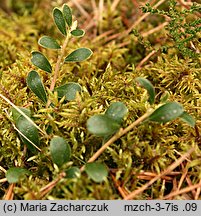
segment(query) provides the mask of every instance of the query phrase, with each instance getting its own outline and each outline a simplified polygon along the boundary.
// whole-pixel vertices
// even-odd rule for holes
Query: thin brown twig
[[[4,200],[13,200],[14,195],[13,190],[15,186],[15,183],[11,183],[13,184],[10,184],[8,189],[5,195]]]
[[[163,28],[169,23],[167,22],[165,22],[156,27],[146,32],[141,33],[142,37],[147,37],[152,34],[159,31]],[[130,39],[128,40],[124,41],[126,42],[122,42],[122,43],[117,45],[120,49],[120,47],[124,47],[129,44],[130,44],[131,40]]]
[[[177,160],[173,163],[165,170],[157,176],[155,177],[147,183],[142,186],[142,187],[137,189],[129,194],[125,199],[126,200],[134,199],[137,195],[141,193],[154,183],[156,181],[162,177],[162,176],[166,175],[170,172],[172,171],[178,166],[185,160],[186,160],[186,158],[190,156],[190,154],[194,151],[194,147],[192,148],[187,152],[183,155]]]
[[[7,178],[2,178],[1,180],[0,178],[0,183],[4,183],[7,182]]]
[[[126,194],[125,194],[124,190],[122,188],[119,183],[115,178],[115,176],[111,174],[112,178],[113,181],[117,189],[123,198],[124,198],[128,195]]]
[[[178,195],[189,192],[196,189],[201,188],[201,182],[198,182],[200,183],[187,187],[182,189],[178,191],[175,191],[167,195],[162,198],[164,200],[165,199],[169,199]]]
[[[98,16],[99,28],[99,33],[102,33],[102,26],[103,16],[104,4],[104,0],[99,0]]]
[[[111,6],[111,11],[114,11],[118,5],[120,1],[121,0],[114,0]]]
[[[148,16],[151,14],[149,13],[147,13],[143,15],[137,20],[135,21],[137,22],[133,23],[133,25],[127,30],[122,34],[123,37],[127,35],[138,25]],[[166,1],[164,0],[160,0],[160,1],[156,3],[153,7],[153,8],[157,8],[159,6],[164,2]]]
[[[84,17],[88,18],[91,16],[89,14],[82,6],[77,0],[72,0],[72,2],[78,9]]]
[[[160,193],[159,197],[163,197],[164,196],[165,188],[166,190],[165,184],[166,186],[166,181],[165,178],[162,182],[161,189],[160,188]]]
[[[65,173],[60,173],[59,177],[48,184],[44,187],[40,189],[40,198],[41,198],[54,188],[59,181],[64,177],[65,177]]]
[[[156,27],[149,30],[150,31],[143,32],[141,33],[142,37],[146,37],[154,33],[159,31],[165,27],[165,26],[169,24],[169,22],[165,22],[161,24]]]
[[[178,184],[178,186],[177,190],[178,192],[181,187],[185,179],[188,172],[187,164],[185,168],[183,165],[184,164],[181,164],[182,168],[182,175]]]
[[[108,147],[118,139],[122,136],[124,135],[131,130],[136,126],[146,119],[151,113],[150,111],[149,111],[144,114],[144,115],[139,118],[134,122],[130,125],[124,129],[120,129],[117,133],[98,150],[88,161],[88,163],[95,161],[107,148]],[[82,171],[83,171],[85,166],[83,166],[79,169]]]
[[[149,57],[150,58],[158,52],[156,50],[152,50],[145,58],[143,58],[137,66],[136,69],[140,69],[145,62],[148,61]]]
[[[1,166],[0,165],[0,170],[5,173],[6,173],[6,170]]]
[[[92,41],[92,43],[96,42],[100,40],[105,37],[108,37],[112,32],[113,34],[114,30],[111,30],[107,31],[103,33],[98,36],[95,37]]]
[[[189,176],[187,174],[186,179],[187,184],[188,182],[188,184],[190,188],[193,184]],[[194,197],[196,193],[197,192],[193,189],[191,192],[193,196]]]
[[[54,89],[54,87],[56,83],[56,81],[59,75],[60,67],[61,69],[61,64],[65,51],[65,50],[67,46],[69,41],[69,37],[67,33],[67,36],[61,49],[61,52],[56,63],[54,74],[50,87],[50,91],[53,91]]]
[[[196,193],[194,197],[194,200],[198,200],[201,192],[201,187],[198,187]],[[201,185],[201,178],[199,182]]]
[[[91,0],[91,4],[92,4],[93,11],[96,11],[97,9],[96,1],[95,0]]]
[[[1,94],[0,93],[0,97],[4,100],[14,108],[24,117],[32,124],[41,132],[45,135],[47,134],[35,124],[32,119],[31,119],[23,112],[14,104],[7,98],[3,95]]]
[[[66,47],[67,47],[69,40],[69,34],[67,34],[66,38],[61,48],[61,51],[56,63],[54,73],[50,86],[50,91],[53,91],[58,77],[59,77],[59,72],[62,64],[62,60],[64,56]],[[47,109],[51,103],[51,102],[49,99],[46,106]]]
[[[158,175],[156,174],[152,175],[148,175],[140,174],[136,176],[138,179],[146,180],[150,180],[154,177]],[[164,176],[160,178],[163,179],[167,181],[172,181],[173,178],[169,176]]]
[[[177,186],[178,188],[177,181],[176,177],[175,176],[172,182],[173,185],[172,192],[177,191]]]

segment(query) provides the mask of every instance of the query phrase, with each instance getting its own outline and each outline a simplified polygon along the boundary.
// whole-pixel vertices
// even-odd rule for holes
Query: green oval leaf
[[[19,117],[23,115],[19,113],[16,109],[12,107],[11,109],[12,115],[12,117],[14,121],[15,123]],[[29,109],[22,107],[18,107],[21,111],[29,117],[31,117],[31,111]]]
[[[53,13],[53,15],[54,21],[57,27],[62,34],[66,36],[67,34],[66,29],[66,25],[63,14],[58,8],[54,8]]]
[[[59,98],[63,98],[61,97],[65,96],[66,100],[71,101],[75,99],[76,95],[77,92],[81,92],[82,88],[81,87],[78,83],[70,82],[66,84],[59,87],[55,88],[55,91],[57,91],[58,95]]]
[[[179,118],[190,126],[193,127],[195,127],[196,121],[193,117],[186,112],[184,111],[182,115],[179,116]]]
[[[101,115],[101,114],[99,115],[95,115],[91,117],[87,120],[87,128],[89,131],[91,133],[97,136],[103,136],[103,137],[111,135],[118,131],[120,128],[120,124],[115,121],[106,115]]]
[[[66,140],[61,137],[55,137],[51,139],[50,144],[50,151],[53,163],[60,167],[61,166],[65,163],[69,161],[70,159],[71,154],[71,150],[70,146],[67,142]]]
[[[17,129],[23,134],[19,134],[20,137],[23,143],[27,145],[28,149],[34,153],[35,153],[36,149],[36,147],[40,145],[39,134],[37,128],[29,121],[23,116],[21,116],[17,119],[16,124]]]
[[[37,51],[33,51],[32,54],[31,62],[37,67],[45,71],[50,73],[52,72],[52,68],[49,62],[45,56],[41,53]]]
[[[71,167],[65,171],[66,175],[65,179],[66,178],[71,178],[69,179],[74,178],[79,178],[81,174],[80,169],[77,167]]]
[[[123,119],[127,113],[128,111],[127,107],[123,104],[125,103],[119,102],[116,102],[112,103],[106,111],[105,114],[106,115],[112,119],[116,121],[121,124],[123,120]]]
[[[86,48],[79,48],[77,49],[72,52],[66,57],[64,61],[67,62],[79,62],[83,61],[87,59],[92,55],[92,51],[90,49]]]
[[[184,110],[182,105],[176,102],[169,102],[161,106],[157,109],[149,116],[148,120],[155,121],[161,123],[165,123],[175,119],[183,114]]]
[[[38,73],[35,71],[30,71],[28,75],[26,81],[28,86],[35,94],[35,95],[45,103],[47,103],[47,97],[45,89],[43,84]]]
[[[85,170],[89,177],[96,182],[100,182],[104,181],[107,177],[108,175],[108,171],[106,166],[105,165],[98,162],[95,162],[91,163],[87,163],[85,166]]]
[[[146,89],[149,95],[149,103],[152,105],[154,103],[155,99],[155,90],[153,86],[150,81],[145,78],[141,77],[138,77],[134,80],[136,80],[138,84]]]
[[[23,168],[15,167],[11,167],[13,168],[9,168],[6,173],[6,178],[9,183],[15,183],[20,182],[18,181],[26,175],[30,173],[29,171]]]
[[[85,33],[85,31],[81,29],[76,29],[72,31],[71,30],[71,34],[75,37],[83,37]]]
[[[54,38],[48,36],[44,36],[40,38],[38,42],[39,45],[45,48],[54,49],[58,49],[62,48],[60,46]]]
[[[66,4],[64,4],[63,7],[63,15],[66,22],[69,27],[69,29],[72,25],[72,12],[68,5]]]

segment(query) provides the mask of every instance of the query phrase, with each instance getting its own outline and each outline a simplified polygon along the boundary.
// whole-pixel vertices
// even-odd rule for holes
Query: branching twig
[[[197,184],[193,185],[189,187],[184,188],[178,191],[175,191],[171,193],[166,196],[165,196],[161,199],[164,199],[162,200],[169,199],[178,195],[189,192],[195,189],[197,189],[201,187],[201,182],[200,182]]]
[[[88,163],[91,162],[95,161],[107,148],[107,147],[113,143],[121,137],[127,133],[131,130],[136,126],[145,120],[151,113],[149,110],[148,112],[147,112],[130,125],[124,129],[121,129],[108,141],[91,157],[88,161]],[[84,170],[84,166],[82,166],[80,170],[82,171]]]
[[[65,173],[63,172],[59,174],[58,178],[54,180],[48,184],[44,187],[40,189],[40,198],[42,198],[44,196],[55,187],[60,180],[65,177]]]
[[[50,91],[53,91],[58,77],[59,77],[59,72],[62,65],[62,60],[64,56],[66,47],[67,47],[69,40],[69,35],[68,32],[65,40],[61,48],[61,52],[56,63],[55,68],[54,75],[52,79],[52,81],[50,87]],[[51,102],[49,99],[46,106],[47,109],[51,103]]]

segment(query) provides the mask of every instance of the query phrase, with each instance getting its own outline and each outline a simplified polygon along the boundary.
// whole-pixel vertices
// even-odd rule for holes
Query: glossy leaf
[[[98,162],[94,162],[92,163],[87,163],[85,166],[85,170],[89,177],[96,182],[101,182],[106,179],[108,175],[108,171],[106,166],[105,165]]]
[[[44,36],[40,38],[38,42],[39,45],[45,48],[54,49],[58,49],[62,48],[60,46],[55,39],[48,36]]]
[[[49,62],[45,56],[41,53],[37,51],[33,51],[32,54],[31,62],[37,67],[45,71],[50,73],[52,72],[52,68]]]
[[[196,122],[194,118],[186,112],[182,112],[184,113],[180,116],[179,117],[179,118],[190,126],[193,127],[195,127]]]
[[[157,109],[149,116],[148,120],[155,121],[161,123],[165,123],[175,119],[183,114],[184,110],[182,105],[176,102],[169,102],[161,106]]]
[[[166,91],[161,95],[160,99],[160,103],[166,103],[169,98],[170,95],[168,91]]]
[[[120,128],[120,124],[106,115],[104,115],[98,114],[100,115],[95,115],[91,117],[87,120],[87,128],[89,132],[97,136],[103,136],[103,137],[111,135],[118,131]]]
[[[38,73],[35,71],[30,71],[28,75],[26,80],[27,84],[27,85],[35,94],[35,95],[45,103],[47,102],[47,95],[43,84]]]
[[[23,143],[27,145],[28,149],[34,153],[36,152],[36,147],[34,145],[38,146],[40,145],[39,134],[39,133],[36,127],[29,121],[23,116],[21,116],[17,119],[16,124],[17,129],[23,134],[19,134],[20,137]]]
[[[77,167],[72,167],[68,168],[65,172],[66,174],[66,178],[79,178],[81,174],[80,169]]]
[[[112,119],[118,122],[119,123],[120,123],[124,120],[123,119],[127,113],[128,111],[127,107],[123,104],[125,103],[119,102],[115,102],[113,103],[112,103],[106,111],[105,114],[106,115]]]
[[[6,178],[9,183],[15,183],[20,182],[18,181],[26,175],[30,173],[29,171],[23,168],[17,167],[11,167],[13,168],[9,168],[6,173]]]
[[[83,37],[85,33],[85,31],[81,29],[76,29],[72,31],[71,30],[71,34],[75,37]]]
[[[70,159],[71,154],[71,150],[70,146],[67,142],[66,140],[61,137],[55,137],[51,139],[50,144],[50,151],[53,163],[60,167],[61,166],[65,163],[69,161]]]
[[[134,80],[136,80],[138,84],[146,89],[149,95],[149,103],[152,105],[154,103],[155,99],[155,90],[153,86],[150,81],[142,77],[138,77]]]
[[[59,98],[63,98],[61,97],[65,96],[66,100],[70,101],[75,99],[76,95],[77,92],[81,92],[82,88],[81,87],[78,83],[70,82],[66,84],[59,87],[55,88],[55,91],[57,91],[58,95]]]
[[[14,121],[15,123],[19,117],[23,115],[19,113],[16,109],[12,107],[11,109],[12,115],[12,117]],[[18,107],[21,111],[29,117],[31,117],[31,111],[29,109],[22,107]]]
[[[67,35],[66,28],[66,24],[63,14],[58,8],[54,8],[53,13],[53,15],[54,21],[57,27],[62,34],[66,36]]]
[[[63,15],[66,22],[69,27],[69,29],[72,25],[72,12],[68,5],[66,4],[64,4],[63,9]]]
[[[87,59],[92,55],[92,51],[90,49],[86,48],[79,48],[77,49],[72,52],[65,58],[65,62],[79,62],[83,61]]]

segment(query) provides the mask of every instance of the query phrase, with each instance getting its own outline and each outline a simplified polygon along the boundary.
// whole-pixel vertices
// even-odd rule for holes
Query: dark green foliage
[[[106,115],[101,115],[95,115],[89,118],[89,120],[87,122],[87,128],[89,132],[95,135],[99,136],[106,137],[113,134],[119,130],[120,128],[120,124]]]
[[[192,127],[195,127],[196,122],[194,118],[186,112],[183,112],[182,115],[179,116],[181,120],[182,120]]]
[[[87,163],[85,167],[85,170],[89,177],[96,182],[101,182],[106,179],[107,175],[108,175],[108,171],[106,166],[100,163],[96,162],[92,163]]]
[[[181,10],[177,8],[177,2],[174,0],[170,0],[169,3],[169,7],[168,11],[161,10],[159,9],[153,9],[148,2],[143,8],[142,6],[142,11],[145,13],[149,13],[168,16],[170,20],[168,25],[166,28],[170,37],[174,43],[173,47],[175,46],[184,57],[197,57],[200,55],[195,51],[197,50],[192,50],[192,48],[190,48],[190,42],[197,44],[199,43],[198,39],[198,35],[197,33],[201,32],[201,18],[195,15],[195,19],[189,21],[188,18],[191,14],[198,12],[198,14],[201,10],[201,5],[196,3],[193,4],[189,9],[185,9]],[[166,46],[166,49],[171,47]],[[162,49],[164,48],[163,46]]]
[[[150,115],[148,119],[152,121],[155,121],[161,123],[166,123],[170,121],[175,119],[183,114],[184,111],[183,106],[176,102],[169,102],[161,106],[157,109]]]
[[[63,15],[66,22],[69,28],[72,26],[72,14],[71,10],[67,4],[64,4],[63,7]]]
[[[139,85],[143,87],[148,91],[149,97],[149,101],[151,105],[154,103],[155,99],[155,90],[153,86],[150,81],[142,77],[138,77],[135,79]]]
[[[32,57],[31,61],[34,65],[42,70],[47,71],[45,72],[51,73],[52,71],[52,67],[46,57],[41,53],[37,51],[33,51],[32,53]]]
[[[16,122],[17,120],[21,115],[15,108],[11,108],[12,116],[13,120]],[[18,107],[21,111],[25,113],[28,117],[31,117],[31,111],[29,109],[21,107]]]
[[[56,7],[53,11],[53,17],[56,25],[60,32],[65,36],[67,35],[66,28],[66,23],[63,16],[62,12],[57,8]]]
[[[71,30],[71,34],[75,37],[80,37],[84,36],[85,33],[84,30],[80,29],[76,29],[72,31]]]
[[[78,83],[70,82],[68,83],[63,85],[56,88],[55,87],[55,91],[58,93],[58,97],[60,98],[65,97],[66,100],[70,101],[75,99],[76,98],[76,94],[77,92],[81,92],[82,88],[81,87]]]
[[[20,116],[17,120],[16,122],[16,126],[19,130],[21,133],[19,135],[23,143],[27,145],[28,149],[34,153],[36,152],[36,147],[40,145],[39,134],[39,133],[36,127],[26,119],[25,120],[24,116]]]
[[[54,49],[58,49],[62,48],[60,46],[55,39],[48,36],[44,36],[40,38],[38,42],[40,46],[44,47],[45,48]]]
[[[72,179],[70,178],[76,178],[80,177],[81,173],[79,168],[77,167],[72,167],[68,168],[65,172],[66,174],[66,178]]]
[[[28,87],[35,93],[38,98],[40,98],[45,104],[47,101],[47,95],[43,84],[38,73],[36,71],[32,71],[28,74],[26,82],[27,80],[27,83]]]
[[[65,163],[69,161],[71,156],[71,150],[70,146],[67,142],[66,140],[65,140],[61,137],[55,137],[51,139],[50,144],[50,151],[53,162],[54,163],[58,165],[59,167],[63,165]]]
[[[86,48],[81,48],[77,49],[72,52],[65,58],[65,62],[67,63],[68,62],[79,62],[83,61],[87,59],[92,55],[92,51],[90,49]]]
[[[22,168],[16,167],[12,167],[8,169],[6,173],[6,177],[9,183],[16,183],[21,179],[27,174],[29,174],[31,173],[27,170]]]
[[[113,103],[112,103],[106,111],[105,114],[107,116],[114,120],[120,124],[122,123],[125,116],[128,112],[128,111],[127,107],[123,104],[125,103],[119,102],[115,102]]]

